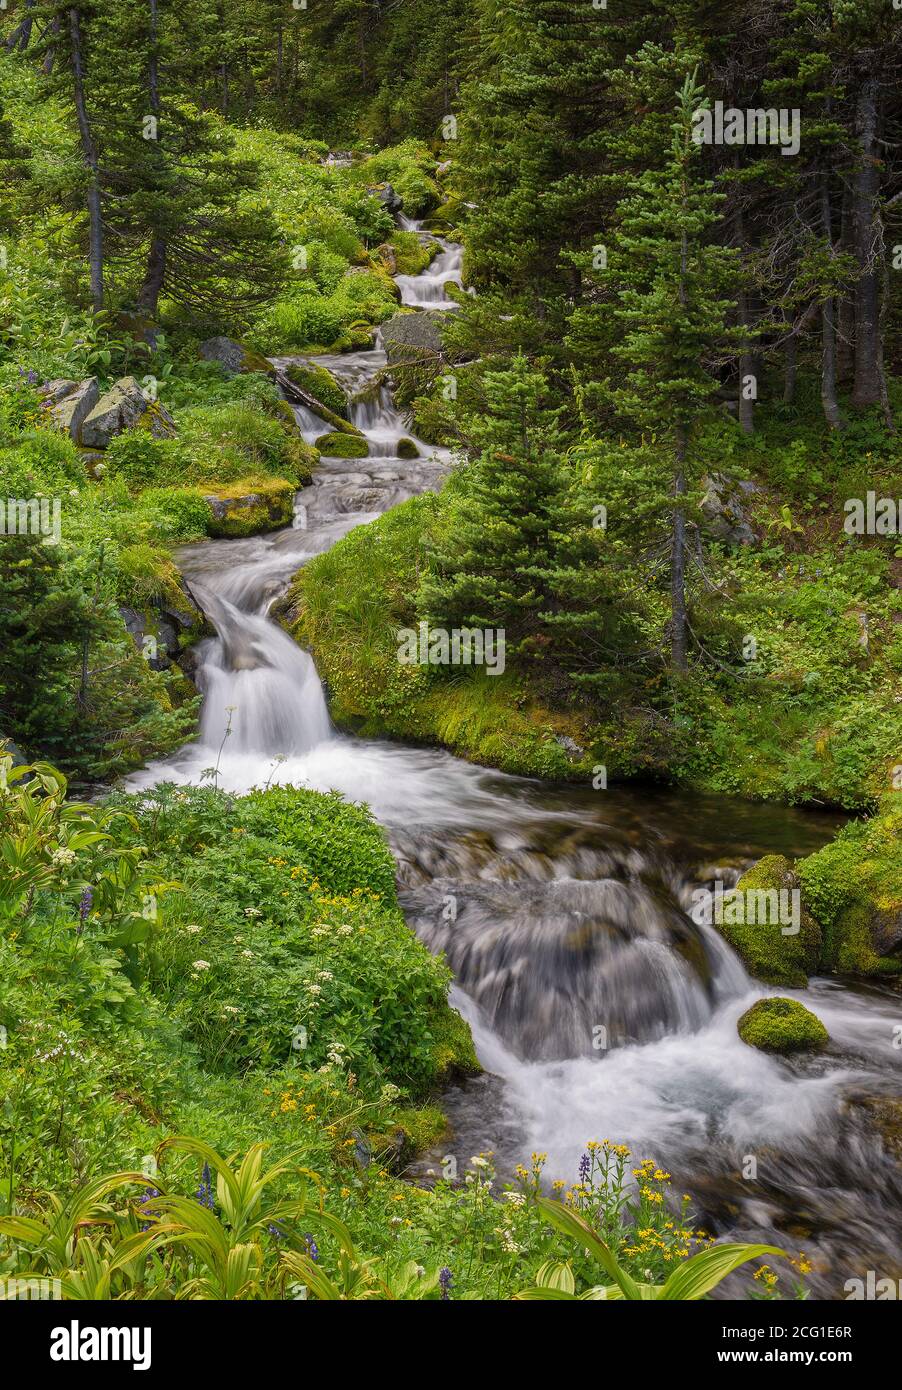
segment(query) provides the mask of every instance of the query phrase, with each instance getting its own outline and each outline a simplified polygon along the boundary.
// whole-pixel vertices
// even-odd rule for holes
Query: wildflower
[[[450,1289],[453,1282],[453,1278],[451,1270],[447,1267],[443,1267],[439,1273],[439,1283],[441,1290],[441,1301],[447,1301],[450,1297]]]
[[[206,970],[210,968],[210,962],[200,959],[193,962],[193,969],[198,972]]]
[[[241,956],[245,958],[253,958],[254,954],[251,950],[246,949],[241,952]]]
[[[591,1168],[591,1160],[588,1153],[584,1153],[580,1159],[579,1168],[579,1176],[581,1183],[587,1183],[589,1179]]]
[[[80,931],[87,918],[92,906],[93,900],[93,891],[90,886],[86,886],[81,896],[79,907],[79,913]]]
[[[190,924],[185,927],[185,931],[190,934],[199,934],[202,930],[201,926],[197,924]]]
[[[70,866],[76,861],[76,855],[74,851],[64,847],[60,847],[54,851],[51,857],[51,863],[54,867],[62,869]]]
[[[201,1179],[201,1183],[195,1195],[196,1199],[201,1205],[207,1207],[210,1211],[214,1210],[214,1200],[211,1175],[209,1165],[205,1162],[202,1170]]]
[[[311,1234],[307,1233],[304,1237],[305,1242],[307,1246],[307,1251],[310,1259],[315,1262],[318,1260],[319,1251],[315,1239]]]
[[[139,1200],[139,1205],[143,1206],[155,1198],[160,1196],[159,1190],[151,1187]],[[149,1221],[141,1225],[141,1231],[146,1232],[150,1227],[152,1223]]]
[[[244,908],[244,914],[248,917],[255,918],[263,915],[260,909],[253,907]]]

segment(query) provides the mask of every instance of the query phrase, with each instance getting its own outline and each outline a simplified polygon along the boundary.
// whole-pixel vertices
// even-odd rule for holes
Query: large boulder
[[[803,987],[819,965],[822,949],[822,935],[817,920],[803,907],[800,881],[788,858],[769,854],[739,879],[735,889],[724,896],[712,923],[739,956],[751,974],[767,983],[792,987]],[[798,923],[780,919],[783,907],[798,911]]]
[[[81,430],[84,422],[97,404],[99,397],[99,389],[96,376],[80,381],[65,379],[54,379],[48,383],[43,392],[43,401],[56,427],[68,433],[73,442],[81,442]]]
[[[443,311],[424,310],[416,313],[395,314],[381,326],[382,341],[390,364],[409,361],[428,356],[442,355],[442,328],[448,317]]]
[[[272,378],[276,372],[273,365],[263,356],[236,340],[223,336],[215,336],[200,343],[199,354],[203,360],[219,363],[229,375],[251,372],[260,372]]]
[[[84,419],[80,429],[80,441],[89,448],[106,448],[113,437],[125,431],[139,426],[147,429],[154,437],[165,438],[175,435],[175,424],[170,415],[158,401],[148,401],[136,379],[130,376],[119,379],[99,399]]]

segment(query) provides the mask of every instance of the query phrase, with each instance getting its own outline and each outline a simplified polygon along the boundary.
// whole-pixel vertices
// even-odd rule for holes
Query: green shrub
[[[141,515],[147,519],[160,539],[171,542],[186,542],[199,539],[207,534],[211,515],[209,506],[196,489],[170,487],[166,488],[148,488],[140,495]]]

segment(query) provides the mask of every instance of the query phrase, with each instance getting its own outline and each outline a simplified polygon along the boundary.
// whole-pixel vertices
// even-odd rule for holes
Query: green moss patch
[[[811,914],[800,905],[799,898],[785,896],[800,894],[800,881],[785,856],[771,855],[763,858],[740,879],[733,893],[725,895],[722,906],[722,920],[713,923],[743,961],[750,973],[767,983],[801,987],[818,968],[822,945],[820,928]],[[793,929],[794,924],[779,916],[780,905],[800,906],[797,933]],[[734,916],[744,920],[729,920]]]
[[[902,793],[891,793],[880,802],[879,815],[847,824],[830,844],[799,862],[798,870],[806,903],[823,928],[825,965],[834,972],[870,975],[898,974],[902,969]]]
[[[758,1001],[738,1019],[737,1029],[743,1042],[762,1051],[783,1053],[819,1049],[828,1043],[829,1037],[826,1029],[817,1016],[797,1001],[784,998],[770,998]]]
[[[364,436],[334,432],[320,436],[316,441],[316,447],[322,455],[344,458],[362,458],[368,456],[368,444]]]

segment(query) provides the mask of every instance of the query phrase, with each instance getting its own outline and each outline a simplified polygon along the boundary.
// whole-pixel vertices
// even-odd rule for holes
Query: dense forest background
[[[892,784],[900,745],[898,588],[902,563],[897,529],[858,537],[845,528],[847,500],[898,496],[902,179],[899,160],[901,15],[883,0],[664,4],[385,0],[253,4],[63,4],[20,0],[3,13],[0,149],[4,170],[0,320],[8,396],[3,460],[10,496],[75,489],[62,548],[8,582],[65,621],[41,624],[41,676],[20,658],[36,631],[3,630],[2,712],[9,734],[90,775],[108,775],[185,736],[192,714],[190,690],[133,659],[115,606],[177,602],[168,546],[212,528],[196,490],[266,477],[296,485],[310,463],[261,368],[227,382],[196,350],[209,334],[231,334],[265,355],[358,346],[396,309],[389,272],[416,268],[422,245],[395,224],[377,190],[391,183],[410,215],[465,242],[464,292],[440,343],[395,367],[395,388],[422,437],[459,446],[470,460],[436,502],[422,498],[378,525],[392,560],[365,631],[339,628],[323,596],[354,587],[368,536],[352,538],[304,579],[302,624],[346,717],[372,729],[434,739],[510,769],[682,779],[758,795],[865,805]],[[148,380],[178,428],[177,440],[117,440],[87,488],[83,455],[39,430],[43,382],[91,375]],[[391,633],[420,618],[505,627],[514,661],[502,682],[399,670]],[[800,143],[695,143],[695,111],[716,105],[796,112]],[[378,669],[381,694],[363,697],[365,671]]]

